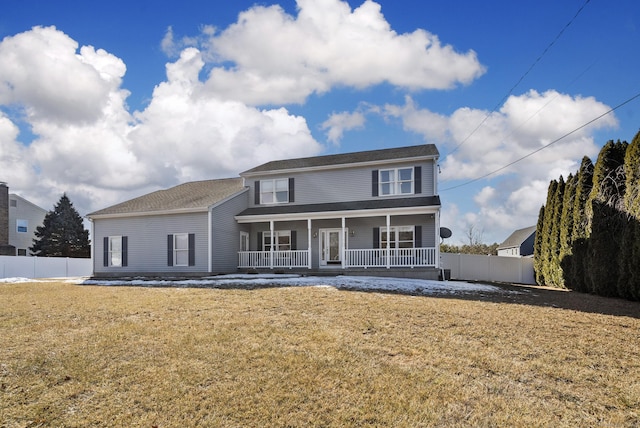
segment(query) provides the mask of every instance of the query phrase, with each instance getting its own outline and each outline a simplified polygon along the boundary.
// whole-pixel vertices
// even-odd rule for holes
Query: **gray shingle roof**
[[[242,178],[231,178],[189,182],[167,189],[154,192],[90,213],[88,217],[119,214],[142,213],[149,213],[153,212],[190,209],[204,209],[244,189]]]
[[[536,226],[531,226],[526,228],[525,228],[514,231],[498,248],[499,249],[518,247],[528,238],[536,231]]]
[[[316,167],[377,161],[419,157],[434,157],[440,155],[435,145],[431,144],[422,145],[386,149],[340,154],[272,161],[258,166],[243,172],[241,175],[246,174],[303,168]]]

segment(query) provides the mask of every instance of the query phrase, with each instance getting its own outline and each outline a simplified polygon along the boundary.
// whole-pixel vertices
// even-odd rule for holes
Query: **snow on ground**
[[[333,287],[337,289],[372,291],[389,291],[410,294],[426,295],[437,294],[500,293],[515,293],[497,286],[459,281],[443,281],[416,279],[366,276],[308,276],[281,274],[232,274],[193,279],[152,279],[148,278],[108,279],[103,280],[82,278],[59,278],[67,282],[82,285],[165,287],[190,288],[248,288],[271,287],[297,287],[302,286]],[[0,283],[8,283],[32,282],[35,280],[23,278],[0,278]]]

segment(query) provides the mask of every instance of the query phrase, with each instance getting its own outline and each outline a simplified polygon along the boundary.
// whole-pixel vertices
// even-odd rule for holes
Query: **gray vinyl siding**
[[[37,227],[42,225],[47,211],[35,205],[21,197],[10,193],[9,199],[15,201],[15,208],[9,204],[9,239],[8,243],[16,248],[16,255],[19,250],[26,250],[27,256],[30,256],[29,247],[33,246],[33,239],[35,239],[35,232]],[[27,232],[17,232],[17,220],[27,220]]]
[[[249,232],[248,225],[241,225],[236,222],[234,216],[238,213],[247,208],[250,194],[246,191],[239,194],[212,209],[212,273],[229,273],[237,271],[240,236],[240,231],[244,231]]]
[[[407,195],[385,196],[381,198],[396,198],[434,196],[434,161],[424,162],[392,162],[382,165],[323,170],[265,176],[247,178],[246,183],[250,188],[250,206],[256,206],[254,200],[255,182],[264,179],[294,178],[295,187],[295,201],[291,204],[306,204],[336,202],[345,202],[380,198],[372,196],[372,170],[420,166],[422,170],[421,177],[421,186],[422,190],[421,194]]]
[[[178,214],[130,217],[126,218],[95,219],[93,228],[94,262],[94,272],[114,275],[136,273],[199,273],[208,271],[208,263],[207,212]],[[193,233],[195,237],[195,266],[168,266],[167,259],[167,234]],[[128,236],[128,266],[116,267],[103,267],[103,244],[104,238],[110,236]]]

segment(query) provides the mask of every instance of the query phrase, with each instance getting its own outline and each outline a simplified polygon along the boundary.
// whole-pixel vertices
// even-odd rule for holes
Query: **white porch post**
[[[274,235],[274,221],[270,219],[270,269],[273,269],[274,255],[275,238]]]
[[[346,253],[345,250],[346,241],[345,234],[345,225],[346,221],[345,217],[341,217],[341,239],[338,241],[342,243],[340,250],[341,252],[341,266],[343,269],[346,267],[345,258]]]
[[[386,229],[387,235],[386,256],[386,268],[389,269],[390,267],[390,241],[391,237],[390,228],[390,216],[388,213],[386,216]]]
[[[440,214],[439,210],[434,214],[435,224],[435,258],[436,268],[441,268],[440,251]],[[444,281],[444,270],[443,273],[442,271]]]
[[[307,219],[308,239],[308,249],[307,247],[308,255],[308,269],[312,269],[312,256],[311,258],[312,250],[312,242],[311,244],[312,236],[312,227],[311,218]]]

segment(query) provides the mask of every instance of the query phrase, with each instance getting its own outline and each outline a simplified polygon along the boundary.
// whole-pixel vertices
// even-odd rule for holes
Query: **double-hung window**
[[[103,244],[104,250],[103,265],[106,267],[123,267],[128,265],[128,240],[127,236],[109,236],[104,238]]]
[[[288,251],[292,249],[292,236],[291,231],[274,231],[274,238],[272,241],[270,232],[264,232],[262,235],[262,247],[263,251],[270,251],[273,244],[274,251]]]
[[[289,179],[285,178],[284,179],[262,180],[260,182],[260,204],[272,204],[285,203],[289,202]]]
[[[414,194],[414,170],[413,166],[408,168],[385,169],[379,171],[379,195],[383,196],[392,195],[397,195]]]
[[[380,248],[387,248],[387,242],[389,242],[389,248],[415,248],[415,226],[391,226],[388,232],[386,227],[380,228]]]
[[[195,234],[191,233],[179,233],[175,234],[169,234],[167,237],[167,262],[168,266],[195,266]]]

